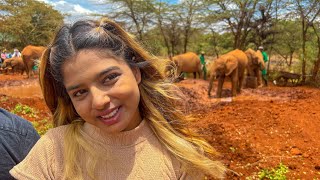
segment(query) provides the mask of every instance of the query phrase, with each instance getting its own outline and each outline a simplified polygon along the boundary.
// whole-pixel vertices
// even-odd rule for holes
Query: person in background
[[[2,180],[15,179],[9,174],[9,170],[13,168],[16,165],[23,160],[30,150],[38,140],[40,138],[37,132],[34,128],[31,123],[24,119],[14,114],[13,114],[2,108],[0,108],[0,179]]]
[[[182,107],[183,97],[182,92],[170,81],[166,81],[165,70],[170,61],[160,59],[150,54],[128,33],[122,29],[120,25],[104,17],[101,21],[83,20],[78,21],[71,25],[64,25],[57,33],[52,43],[45,51],[41,59],[40,70],[40,83],[46,104],[53,114],[54,128],[48,131],[38,142],[23,161],[9,172],[17,179],[27,178],[32,179],[160,179],[203,179],[205,174],[218,178],[223,178],[226,169],[221,162],[208,158],[218,154],[205,140],[191,132],[186,123],[191,121],[190,117],[183,113],[186,108]],[[181,104],[181,108],[176,104]]]
[[[6,54],[6,49],[5,49],[1,52],[1,56],[2,62],[6,59],[7,59]]]
[[[12,54],[9,52],[5,51],[5,53],[6,59],[11,58],[12,58]]]
[[[13,57],[21,57],[21,54],[17,48],[15,48],[13,53],[12,56]]]
[[[261,52],[263,56],[263,60],[265,64],[266,67],[263,71],[262,69],[262,78],[264,82],[264,86],[268,86],[268,82],[267,71],[267,65],[266,65],[268,60],[268,56],[266,52],[264,50],[263,46],[259,46],[259,48],[258,48]]]
[[[207,72],[205,58],[204,56],[205,52],[203,51],[201,51],[200,57],[200,61],[202,65],[203,77],[204,80],[206,80],[206,76]]]

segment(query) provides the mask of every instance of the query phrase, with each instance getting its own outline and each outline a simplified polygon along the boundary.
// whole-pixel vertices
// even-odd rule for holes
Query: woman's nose
[[[105,109],[106,106],[110,103],[110,99],[107,93],[107,92],[102,89],[101,89],[94,87],[95,88],[91,88],[92,100],[92,108],[97,109]]]

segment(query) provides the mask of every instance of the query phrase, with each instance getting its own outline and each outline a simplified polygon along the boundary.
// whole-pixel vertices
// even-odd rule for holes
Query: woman
[[[220,178],[224,175],[225,168],[220,162],[212,160],[205,156],[208,152],[211,156],[217,154],[208,143],[189,132],[183,123],[189,119],[183,113],[175,108],[178,99],[177,92],[173,84],[164,81],[165,62],[150,55],[126,32],[117,24],[107,19],[99,21],[78,21],[72,26],[64,26],[60,29],[55,38],[42,57],[40,69],[40,82],[46,103],[53,114],[54,128],[41,138],[23,162],[15,167],[10,172],[15,178],[20,179],[27,177],[31,179],[169,179],[202,178],[198,174],[205,173]]]

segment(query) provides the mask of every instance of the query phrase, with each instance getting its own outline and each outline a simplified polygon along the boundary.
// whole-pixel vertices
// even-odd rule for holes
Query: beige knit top
[[[181,171],[181,165],[177,159],[161,144],[149,126],[148,122],[143,120],[138,127],[132,130],[106,136],[96,127],[86,122],[82,128],[84,137],[86,140],[93,143],[96,150],[102,158],[97,162],[95,174],[96,179],[110,179],[114,180],[135,179],[157,179],[161,180],[188,179],[200,179],[204,176],[192,177]],[[64,136],[68,125],[49,130],[35,145],[23,161],[10,170],[10,174],[17,179],[62,179],[63,175],[63,164],[64,160],[63,153],[63,148]],[[86,163],[87,155],[81,155],[84,171],[86,168]],[[84,179],[90,179],[88,175],[84,174]]]

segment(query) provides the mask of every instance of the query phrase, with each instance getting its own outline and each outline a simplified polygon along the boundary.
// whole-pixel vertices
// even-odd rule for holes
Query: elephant
[[[13,75],[14,73],[15,72],[20,71],[22,75],[25,70],[25,66],[23,61],[21,57],[12,57],[14,58],[5,59],[1,67],[2,67],[2,69],[7,71],[10,66],[12,70]]]
[[[248,58],[247,72],[247,76],[253,76],[257,78],[257,85],[259,86],[262,84],[261,73],[260,71],[264,69],[265,69],[265,63],[264,63],[262,54],[260,50],[255,51],[250,48],[245,51],[245,52]]]
[[[200,78],[202,73],[200,59],[197,54],[196,54],[192,52],[188,52],[183,54],[177,55],[171,58],[177,67],[177,74],[180,78],[181,73],[183,72],[188,73],[192,73],[194,74],[194,78],[196,78],[196,74],[197,72]]]
[[[238,49],[236,49],[226,54],[221,56],[213,62],[213,64],[209,66],[210,78],[209,84],[208,95],[210,97],[214,79],[218,76],[218,86],[216,94],[217,98],[221,98],[222,89],[225,77],[228,76],[231,78],[232,86],[232,96],[236,96],[237,94],[241,92],[242,85],[244,78],[245,70],[247,66],[248,62],[248,58],[244,52]]]
[[[22,58],[25,65],[26,70],[28,77],[28,79],[31,75],[32,70],[35,65],[35,60],[40,59],[41,56],[45,49],[45,47],[41,46],[36,46],[28,45],[22,50],[21,55]]]

